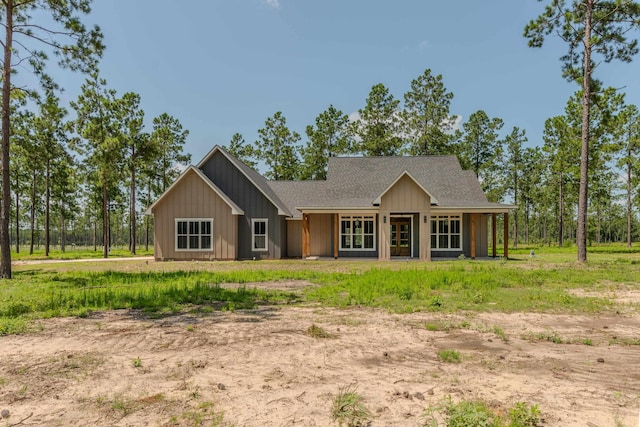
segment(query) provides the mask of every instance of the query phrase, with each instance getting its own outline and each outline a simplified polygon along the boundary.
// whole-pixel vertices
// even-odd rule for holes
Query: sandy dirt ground
[[[632,311],[590,316],[578,315],[475,313],[444,314],[440,313],[391,314],[380,310],[357,308],[345,310],[317,307],[266,306],[251,310],[228,312],[205,310],[154,319],[138,311],[97,312],[86,318],[63,318],[40,321],[29,334],[0,337],[0,425],[95,426],[233,425],[238,426],[336,426],[330,415],[332,400],[341,387],[353,386],[372,413],[371,426],[423,426],[425,408],[440,404],[445,396],[458,400],[482,400],[498,411],[505,411],[519,401],[539,405],[545,426],[638,426],[640,378],[640,317]],[[458,364],[440,360],[438,350],[455,349],[462,358]],[[335,337],[321,338],[308,335],[309,326],[316,325]],[[291,282],[274,285],[291,290],[310,285],[302,282]],[[637,302],[638,294],[615,296]]]

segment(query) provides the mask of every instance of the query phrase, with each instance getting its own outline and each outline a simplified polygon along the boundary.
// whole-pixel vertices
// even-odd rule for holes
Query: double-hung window
[[[340,250],[359,250],[371,251],[375,250],[375,216],[342,216],[340,219]]]
[[[268,219],[252,219],[252,251],[268,251]]]
[[[462,250],[461,215],[452,215],[450,216],[433,216],[431,220],[431,249],[450,250]]]
[[[181,251],[204,251],[212,249],[212,241],[213,219],[175,219],[176,241],[176,250]]]

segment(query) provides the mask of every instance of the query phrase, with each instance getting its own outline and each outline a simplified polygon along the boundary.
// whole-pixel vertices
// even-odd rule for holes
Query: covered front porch
[[[457,258],[462,256],[473,259],[490,258],[497,258],[497,215],[503,215],[504,231],[504,247],[502,256],[508,257],[508,228],[509,216],[508,212],[440,212],[361,212],[304,212],[300,221],[288,221],[288,240],[292,249],[296,247],[300,250],[288,253],[290,257],[326,259],[375,259],[379,260],[410,259],[425,261]]]

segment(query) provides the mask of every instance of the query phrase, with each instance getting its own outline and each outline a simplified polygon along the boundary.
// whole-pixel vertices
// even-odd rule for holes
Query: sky
[[[363,108],[372,86],[381,82],[401,102],[412,81],[430,68],[433,75],[441,74],[447,90],[454,94],[450,112],[466,120],[476,110],[483,110],[490,116],[504,119],[503,136],[515,126],[526,130],[529,146],[541,145],[545,119],[562,114],[567,100],[579,87],[562,79],[560,56],[567,52],[564,44],[552,35],[541,49],[529,48],[522,34],[525,24],[542,12],[545,3],[534,0],[391,0],[96,0],[86,22],[101,25],[107,48],[101,62],[101,74],[119,95],[129,91],[140,94],[149,132],[153,118],[165,112],[177,118],[190,133],[185,148],[195,165],[215,145],[227,145],[234,133],[240,132],[248,143],[253,143],[266,119],[280,110],[286,118],[288,127],[302,135],[301,145],[306,142],[305,128],[331,104],[349,115]],[[594,76],[627,93],[626,102],[640,104],[640,54],[633,63],[600,64]],[[58,79],[68,100],[76,98],[84,76],[63,71]]]

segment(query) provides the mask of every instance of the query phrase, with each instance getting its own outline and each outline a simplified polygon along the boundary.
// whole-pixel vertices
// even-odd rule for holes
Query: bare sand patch
[[[452,314],[432,313],[392,314],[379,310],[284,306],[235,311],[177,315],[154,319],[136,311],[97,312],[87,318],[63,318],[40,321],[41,329],[24,335],[0,337],[0,410],[9,410],[9,425],[24,420],[21,425],[111,425],[115,426],[162,425],[209,425],[215,420],[222,425],[249,426],[334,426],[330,416],[331,401],[341,387],[354,384],[374,416],[371,426],[422,426],[424,409],[449,395],[455,400],[482,400],[503,411],[521,401],[539,405],[547,426],[636,426],[638,422],[638,398],[640,391],[640,346],[609,344],[617,337],[640,338],[639,316],[607,315],[561,315],[514,313]],[[440,349],[456,349],[463,357],[460,364],[442,362],[436,354]],[[313,324],[336,336],[330,339],[313,338],[305,332]],[[545,339],[552,334],[562,338],[562,345]],[[306,284],[279,284],[287,291]]]

